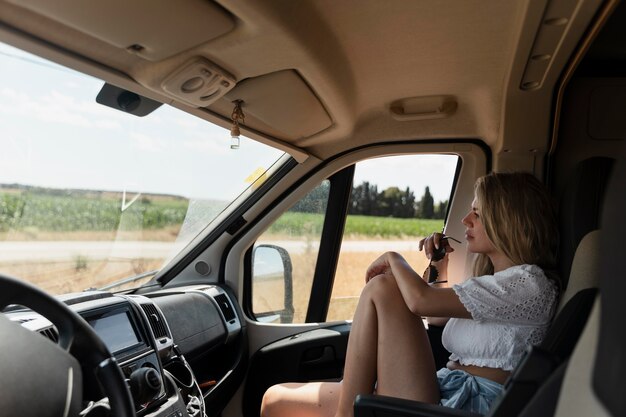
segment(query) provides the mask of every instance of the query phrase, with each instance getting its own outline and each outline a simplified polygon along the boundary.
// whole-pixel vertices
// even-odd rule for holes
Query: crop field
[[[99,232],[143,230],[153,231],[179,229],[185,217],[189,204],[188,199],[172,196],[144,196],[121,211],[121,193],[80,192],[77,196],[70,191],[66,193],[38,192],[0,189],[0,239],[7,240],[16,235],[18,240],[27,240],[29,234],[35,239],[39,238],[36,232],[45,233],[57,232],[58,239],[70,239],[75,236],[84,238],[86,232]],[[355,215],[348,215],[344,232],[347,237],[359,239],[396,238],[423,236],[442,228],[443,220],[419,219],[408,219]],[[320,214],[287,212],[269,229],[270,234],[286,236],[319,235],[322,231],[324,216]]]
[[[344,234],[348,238],[360,239],[401,238],[420,236],[426,236],[435,231],[441,230],[443,226],[443,220],[423,219],[409,219],[356,215],[351,215],[347,217]],[[279,220],[270,227],[268,233],[280,236],[292,235],[299,236],[306,234],[320,236],[323,224],[324,216],[320,214],[288,212],[281,216]]]
[[[97,193],[79,192],[77,196],[70,191],[64,194],[59,193],[26,191],[18,192],[4,192],[0,194],[0,232],[15,231],[46,232],[109,231],[118,229],[122,225],[125,230],[148,229],[155,230],[182,224],[188,207],[188,200],[177,197],[140,197],[122,212],[121,206],[122,198],[121,193]]]

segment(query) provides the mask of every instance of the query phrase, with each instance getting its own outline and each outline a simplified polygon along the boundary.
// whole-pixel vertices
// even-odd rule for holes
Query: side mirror
[[[252,254],[252,288],[253,308],[256,319],[263,322],[292,323],[294,314],[293,295],[292,262],[289,254],[283,247],[267,244],[262,244],[255,247]]]

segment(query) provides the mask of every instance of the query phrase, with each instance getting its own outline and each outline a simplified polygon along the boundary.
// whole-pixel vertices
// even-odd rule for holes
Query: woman
[[[355,395],[373,393],[460,408],[484,414],[502,389],[502,385],[528,346],[540,343],[552,318],[558,295],[558,285],[542,271],[554,268],[558,237],[554,210],[550,197],[542,184],[533,175],[522,173],[493,173],[477,179],[471,210],[463,219],[469,251],[475,253],[473,277],[451,288],[443,288],[440,284],[428,285],[396,252],[387,252],[374,261],[366,270],[366,284],[355,313],[348,345],[343,379],[341,383],[280,384],[270,388],[264,396],[261,413],[263,417],[304,416],[352,416]],[[449,318],[443,334],[443,344],[452,353],[446,367],[436,371],[422,317]],[[441,234],[434,234],[419,243],[429,260],[441,244],[447,249],[443,261],[430,263],[439,270],[439,281],[446,281],[448,254],[453,251]]]

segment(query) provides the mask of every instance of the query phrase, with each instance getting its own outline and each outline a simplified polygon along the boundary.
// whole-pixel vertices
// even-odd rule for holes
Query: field
[[[378,239],[401,238],[413,238],[417,236],[425,236],[435,231],[442,230],[443,220],[419,219],[408,219],[355,215],[348,215],[344,232],[345,238],[356,239]],[[313,236],[320,236],[324,217],[320,214],[287,212],[275,224],[270,227],[268,233],[278,236],[298,235],[307,234]]]
[[[0,240],[81,240],[88,236],[94,240],[109,239],[112,234],[119,235],[119,231],[128,232],[139,230],[150,233],[151,239],[174,240],[189,208],[189,201],[181,197],[156,195],[143,195],[131,204],[127,202],[127,208],[121,212],[122,193],[83,191],[52,192],[48,189],[36,191],[25,191],[0,187]],[[423,236],[441,228],[443,224],[441,220],[413,219],[349,215],[345,227],[345,235],[350,238],[362,239]],[[276,235],[320,235],[324,217],[320,214],[287,212],[270,228],[269,233]],[[201,208],[212,216],[222,208],[224,202],[210,202]]]
[[[0,233],[4,234],[5,240],[17,234],[19,240],[27,239],[30,234],[35,240],[40,232],[53,236],[53,232],[60,232],[71,238],[71,232],[107,232],[120,230],[155,230],[169,228],[182,225],[188,206],[188,199],[172,196],[143,196],[131,203],[131,196],[125,204],[121,193],[77,191],[62,192],[55,190],[18,190],[12,189],[10,193],[5,189],[0,189]]]

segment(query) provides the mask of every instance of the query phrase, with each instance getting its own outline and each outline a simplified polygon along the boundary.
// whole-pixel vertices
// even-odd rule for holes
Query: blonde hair
[[[516,265],[527,264],[536,264],[546,271],[555,269],[559,238],[555,206],[546,188],[539,180],[529,173],[492,173],[477,179],[474,190],[482,223],[489,239],[495,248],[506,256]],[[493,265],[486,254],[478,254],[474,260],[473,271],[474,276],[494,274]]]

